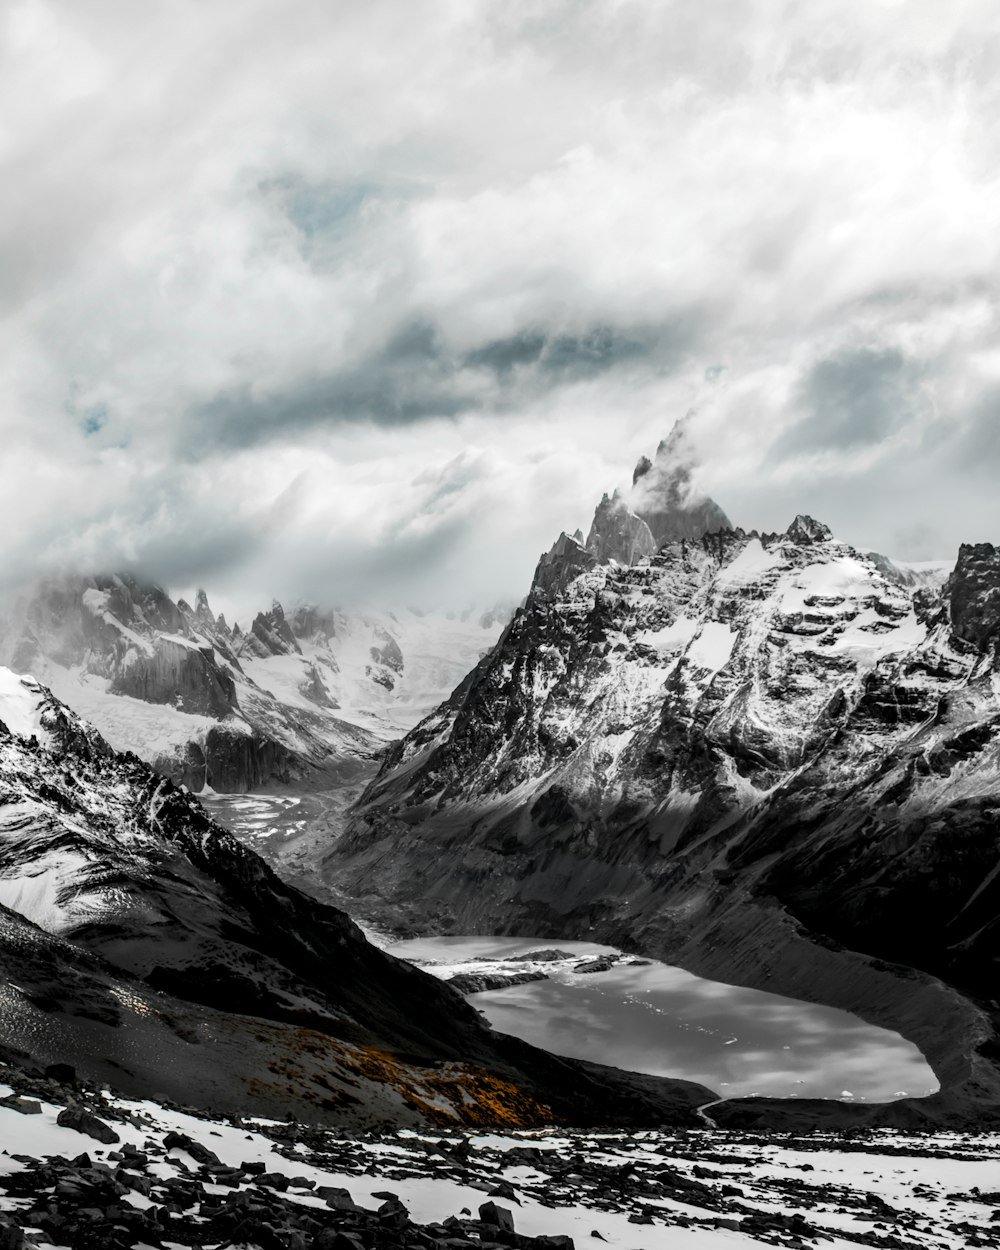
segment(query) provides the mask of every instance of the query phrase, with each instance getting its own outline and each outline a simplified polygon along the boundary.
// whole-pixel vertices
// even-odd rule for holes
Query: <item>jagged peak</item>
[[[622,506],[646,523],[654,541],[654,551],[667,542],[678,539],[696,539],[707,533],[732,528],[732,523],[722,509],[697,486],[698,455],[690,435],[691,413],[674,424],[668,436],[660,441],[653,461],[645,456],[641,457],[634,471],[632,488],[627,497],[622,497]]]
[[[548,556],[554,556],[561,555],[574,546],[582,548],[584,547],[582,532],[578,529],[572,536],[563,530],[550,549]]]
[[[548,552],[540,557],[532,583],[532,590],[548,593],[559,589],[574,577],[592,567],[596,562],[595,558],[582,542],[580,533],[570,535],[563,531]]]
[[[603,564],[611,560],[628,565],[635,564],[638,560],[655,552],[657,545],[647,523],[630,510],[622,493],[617,489],[611,497],[605,493],[596,509],[586,543],[586,550]]]
[[[833,534],[829,527],[806,514],[798,514],[785,532],[785,537],[794,542],[807,545],[832,540]]]
[[[206,591],[199,587],[196,592],[195,600],[194,615],[200,620],[210,622],[214,622],[214,615],[210,608]]]
[[[633,472],[632,483],[634,487],[642,477],[646,476],[653,467],[653,462],[648,456],[642,455],[637,462]]]

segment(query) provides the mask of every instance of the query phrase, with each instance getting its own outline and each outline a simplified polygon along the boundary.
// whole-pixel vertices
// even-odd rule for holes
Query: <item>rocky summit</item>
[[[838,1005],[914,1039],[934,1066],[943,1090],[929,1100],[845,1111],[849,1118],[982,1122],[1000,1116],[1000,1005],[996,1000],[1000,863],[995,817],[1000,803],[1000,700],[997,683],[999,554],[988,544],[964,548],[946,585],[908,585],[881,562],[836,539],[825,525],[801,514],[780,534],[727,528],[672,540],[637,561],[599,556],[575,540],[560,540],[561,575],[540,577],[494,649],[444,704],[391,750],[324,871],[367,905],[408,916],[413,925],[602,940],[727,980]]]
[[[586,542],[580,533],[570,536],[563,532],[550,551],[541,557],[532,586],[549,591],[559,589],[588,568],[612,562],[630,566],[651,555],[669,541],[698,539],[707,533],[730,528],[730,522],[721,508],[697,488],[698,461],[691,443],[687,420],[676,423],[669,437],[659,443],[654,461],[642,456],[634,471],[632,488],[627,494],[618,489],[611,495],[605,494],[596,508]]]

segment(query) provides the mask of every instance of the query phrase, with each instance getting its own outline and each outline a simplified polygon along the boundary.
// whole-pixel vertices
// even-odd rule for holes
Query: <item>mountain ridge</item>
[[[0,633],[0,659],[20,672],[35,672],[120,748],[134,750],[165,775],[196,790],[249,791],[274,782],[314,788],[327,786],[342,764],[367,765],[394,730],[394,714],[406,719],[411,705],[430,707],[500,631],[500,616],[484,614],[482,621],[441,618],[431,626],[415,613],[363,615],[301,606],[287,617],[280,603],[256,615],[246,631],[212,612],[205,590],[197,591],[194,609],[182,598],[175,603],[161,587],[129,576],[102,575],[61,578],[38,584],[9,609]]]
[[[539,580],[493,651],[439,709],[390,751],[324,871],[366,904],[409,912],[416,924],[602,939],[709,975],[828,1002],[904,1032],[928,1055],[944,1087],[918,1114],[967,1116],[1000,1106],[1000,1058],[989,977],[995,965],[998,861],[993,812],[1000,806],[1000,707],[996,679],[998,556],[992,545],[963,546],[946,588],[907,587],[810,517],[799,516],[782,535],[727,529],[668,544],[636,564],[590,562],[564,579]]]
[[[552,1056],[492,1031],[458,992],[370,945],[349,916],[283,883],[259,857],[209,818],[195,798],[134,757],[120,754],[40,684],[0,669],[0,995],[0,1046],[35,1068],[69,1063],[87,1077],[145,1097],[152,1089],[234,1114],[286,1114],[332,1123],[541,1123],[555,1120],[696,1123],[693,1107],[711,1092],[690,1083],[657,1080]]]

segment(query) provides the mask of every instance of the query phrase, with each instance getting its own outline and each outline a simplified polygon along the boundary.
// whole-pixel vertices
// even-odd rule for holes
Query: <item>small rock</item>
[[[497,1206],[494,1202],[487,1202],[479,1206],[479,1216],[481,1221],[506,1231],[514,1232],[514,1221],[513,1214],[509,1209]]]
[[[23,1115],[34,1115],[41,1114],[42,1108],[38,1101],[14,1095],[0,1098],[0,1107],[11,1109]]]
[[[59,1113],[56,1121],[59,1126],[68,1127],[93,1138],[104,1144],[115,1144],[120,1142],[120,1137],[109,1125],[95,1116],[78,1106],[71,1105]]]

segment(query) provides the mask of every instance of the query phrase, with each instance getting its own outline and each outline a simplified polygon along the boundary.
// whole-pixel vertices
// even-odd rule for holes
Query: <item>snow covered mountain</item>
[[[496,612],[471,617],[423,616],[411,611],[367,617],[300,607],[288,620],[277,602],[244,630],[213,614],[204,591],[199,591],[193,609],[182,599],[175,603],[162,589],[127,576],[68,577],[40,585],[14,605],[0,631],[0,661],[42,679],[61,699],[93,723],[116,749],[133,751],[159,771],[194,790],[245,791],[276,781],[324,787],[337,769],[371,759],[385,740],[418,720],[445,695],[497,637],[504,619]]]
[[[322,610],[313,605],[298,606],[286,620],[280,605],[275,604],[270,613],[256,617],[251,631],[236,640],[235,649],[244,672],[291,707],[336,709],[337,717],[373,733],[379,740],[391,740],[410,728],[447,697],[462,678],[495,643],[514,606],[467,610],[461,613],[410,609],[366,613]]]
[[[1000,1039],[994,974],[1000,950],[1000,676],[1000,552],[988,544],[964,546],[945,588],[909,585],[808,517],[800,515],[782,535],[725,529],[667,542],[654,556],[599,562],[593,551],[569,538],[543,561],[530,595],[493,650],[447,701],[392,750],[325,870],[356,896],[380,896],[424,925],[446,920],[460,932],[519,932],[615,942],[713,976],[841,1006],[915,1040],[935,1067],[943,1089],[919,1114],[968,1114],[970,1105],[1000,1107]]]
[[[195,799],[131,755],[121,755],[39,683],[0,668],[0,1051],[36,1068],[67,1062],[85,1076],[141,1097],[151,1093],[233,1114],[284,1115],[335,1123],[531,1124],[565,1116],[580,1122],[696,1122],[692,1107],[711,1093],[691,1083],[655,1080],[551,1056],[492,1031],[456,991],[370,945],[348,916],[286,885],[251,851],[210,820]]]

